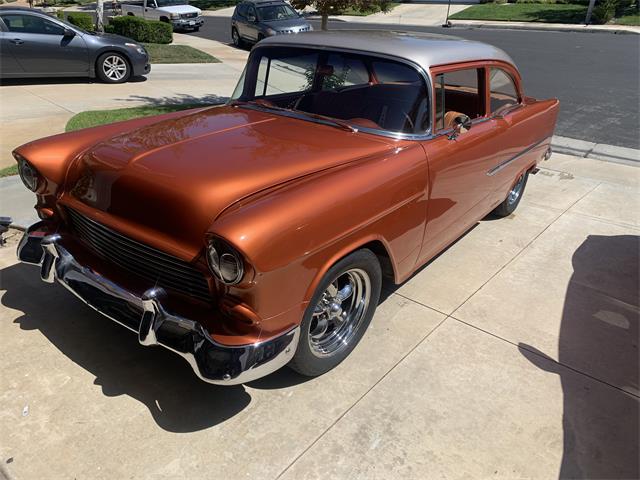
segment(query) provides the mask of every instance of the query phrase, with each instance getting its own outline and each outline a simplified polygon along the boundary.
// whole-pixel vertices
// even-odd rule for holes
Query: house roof
[[[259,46],[275,45],[308,47],[312,48],[345,49],[391,56],[411,61],[421,66],[426,70],[434,66],[467,61],[482,60],[499,60],[514,64],[513,60],[501,49],[485,43],[463,39],[455,36],[414,32],[367,30],[333,30],[331,31],[317,31],[269,37],[261,41]]]

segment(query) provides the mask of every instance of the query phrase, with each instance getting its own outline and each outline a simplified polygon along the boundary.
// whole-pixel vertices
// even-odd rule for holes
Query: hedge
[[[139,17],[129,16],[120,16],[109,19],[109,24],[105,26],[105,31],[123,36],[128,37],[139,42],[151,43],[168,44],[172,42],[173,26],[168,23],[157,21],[146,20]]]
[[[66,18],[68,22],[84,30],[89,31],[95,31],[95,24],[92,15],[87,13],[75,12],[68,12]]]

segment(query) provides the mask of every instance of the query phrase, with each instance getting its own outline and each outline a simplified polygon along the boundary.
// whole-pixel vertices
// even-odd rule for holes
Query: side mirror
[[[247,17],[248,22],[250,23],[254,23],[256,22],[256,18],[255,15],[252,14],[248,14]]]
[[[456,117],[453,122],[453,130],[449,136],[449,140],[453,140],[462,133],[464,133],[470,129],[472,125],[472,122],[469,116],[462,114]]]
[[[63,36],[66,38],[70,38],[75,36],[76,34],[74,31],[68,28],[65,28],[64,31]]]

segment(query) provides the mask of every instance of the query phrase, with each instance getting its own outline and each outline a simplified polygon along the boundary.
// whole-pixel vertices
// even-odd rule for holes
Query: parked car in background
[[[121,7],[122,15],[137,16],[149,20],[154,20],[172,23],[174,30],[181,31],[198,31],[204,22],[201,10],[193,6],[189,5],[187,0],[142,0],[131,2],[122,2]]]
[[[231,22],[231,35],[234,45],[239,47],[246,43],[255,43],[266,37],[283,34],[299,33],[313,30],[312,25],[289,4],[282,0],[253,0],[240,2],[235,8]]]
[[[1,8],[0,13],[0,78],[52,77],[81,77],[98,78],[105,83],[122,83],[135,76],[145,75],[150,72],[149,56],[143,46],[133,40],[117,35],[88,32],[59,19],[51,17],[36,10],[25,8]]]
[[[559,106],[557,99],[539,100],[525,96],[519,71],[505,52],[489,45],[448,36],[368,31],[334,31],[269,37],[252,49],[245,71],[228,105],[165,114],[55,136],[20,146],[14,152],[24,184],[36,194],[39,222],[27,229],[17,251],[21,261],[40,266],[42,280],[59,282],[98,311],[136,332],[142,346],[160,345],[184,357],[202,380],[231,386],[263,376],[287,364],[302,374],[314,377],[328,371],[348,356],[363,336],[378,305],[383,275],[398,285],[460,237],[485,215],[509,216],[520,203],[529,174],[537,171],[537,163],[548,157]]]

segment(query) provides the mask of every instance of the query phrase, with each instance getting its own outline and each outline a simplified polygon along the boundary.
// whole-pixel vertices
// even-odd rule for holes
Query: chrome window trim
[[[356,49],[315,46],[292,45],[287,43],[278,43],[270,42],[269,44],[255,47],[252,51],[247,62],[247,65],[255,53],[264,49],[275,48],[297,48],[309,50],[318,50],[332,52],[339,52],[363,55],[395,61],[406,65],[416,70],[423,79],[425,83],[429,105],[429,112],[428,127],[424,133],[412,133],[396,132],[353,125],[354,129],[359,132],[368,133],[398,140],[424,141],[433,138],[432,131],[432,118],[431,111],[433,104],[432,91],[432,87],[429,74],[423,67],[416,63],[401,57]],[[308,117],[293,111],[291,116],[282,111],[271,110],[265,107],[261,110],[322,124],[331,124],[330,121],[323,122],[322,120]],[[335,120],[344,121],[340,119]]]

